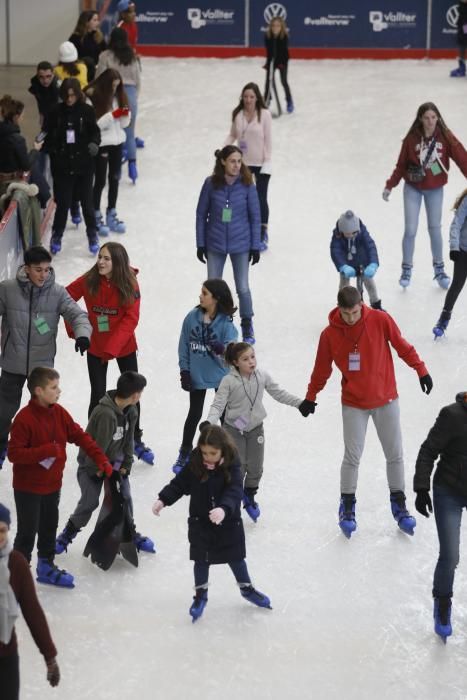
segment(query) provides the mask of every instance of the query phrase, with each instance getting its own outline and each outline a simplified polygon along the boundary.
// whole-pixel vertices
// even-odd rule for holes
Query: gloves
[[[97,156],[99,150],[99,146],[95,143],[94,142],[90,142],[88,145],[88,152],[91,157],[93,157]]]
[[[431,376],[427,374],[419,378],[420,384],[423,392],[427,394],[428,395],[431,391],[433,387],[433,382]]]
[[[302,415],[303,417],[307,417],[311,412],[312,414],[315,412],[315,408],[317,404],[316,402],[305,399],[298,407],[298,409]]]
[[[47,680],[52,687],[56,687],[59,683],[60,679],[60,672],[59,667],[55,658],[53,658],[46,662],[47,670]]]
[[[356,270],[351,266],[347,265],[343,265],[339,268],[339,272],[343,274],[346,278],[356,277]]]
[[[259,250],[254,249],[250,249],[249,258],[249,260],[252,264],[253,265],[258,263],[260,259],[260,254]]]
[[[417,511],[425,517],[429,517],[428,510],[431,514],[433,512],[432,501],[428,490],[425,489],[417,491],[415,502],[415,507]]]
[[[199,424],[199,429],[201,433],[206,427],[211,425],[211,424],[208,420],[204,421]]]
[[[187,370],[181,370],[180,375],[181,387],[184,391],[188,391],[188,392],[192,390],[192,382],[190,372]]]
[[[197,253],[196,253],[198,260],[204,264],[206,263],[207,256],[207,252],[205,247],[198,247],[197,249]]]
[[[80,337],[76,339],[75,346],[75,352],[80,352],[81,356],[83,356],[85,352],[89,349],[90,345],[90,341],[89,338],[85,337]]]
[[[383,200],[387,202],[388,201],[390,196],[391,190],[390,190],[386,188],[383,191],[382,196]]]
[[[374,276],[378,268],[378,264],[376,263],[370,263],[370,264],[366,266],[363,272],[364,277],[371,278]]]
[[[217,340],[212,340],[206,344],[208,350],[215,354],[216,355],[223,355],[225,348],[224,344],[221,342]]]
[[[119,108],[115,109],[112,113],[113,118],[117,119],[126,116],[128,116],[129,112],[129,108],[127,107],[122,107],[124,108]]]
[[[454,262],[460,259],[461,253],[461,251],[457,250],[451,250],[449,254],[450,260]]]

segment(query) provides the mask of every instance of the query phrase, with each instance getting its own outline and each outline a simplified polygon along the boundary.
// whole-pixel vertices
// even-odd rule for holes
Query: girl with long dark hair
[[[96,67],[98,62],[100,53],[106,49],[106,43],[103,35],[99,28],[99,14],[94,10],[86,10],[80,13],[75,29],[69,38],[69,40],[76,48],[79,58],[86,64],[88,73],[88,80],[92,81],[95,76]]]

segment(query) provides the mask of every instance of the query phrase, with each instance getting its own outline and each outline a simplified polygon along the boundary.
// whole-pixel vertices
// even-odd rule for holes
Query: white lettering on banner
[[[372,25],[373,31],[378,32],[388,29],[416,28],[416,14],[410,14],[400,11],[384,13],[381,11],[376,11],[374,10],[369,12],[369,21]]]
[[[209,24],[233,24],[235,20],[234,18],[235,10],[225,10],[217,8],[213,9],[209,8],[205,10],[201,10],[200,8],[187,8],[187,18],[193,29],[199,29]]]
[[[306,17],[304,19],[304,24],[314,26],[349,26],[351,21],[356,19],[356,15],[328,15],[316,18]]]
[[[141,13],[136,17],[136,21],[140,23],[166,23],[170,18],[174,17],[174,12],[155,12],[149,11],[146,13]]]
[[[274,17],[279,17],[286,21],[287,15],[287,11],[285,6],[280,3],[275,2],[267,5],[264,10],[263,14],[265,22],[269,25],[271,21]]]

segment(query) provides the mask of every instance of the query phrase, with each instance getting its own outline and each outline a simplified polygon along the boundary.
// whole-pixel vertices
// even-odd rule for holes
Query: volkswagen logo
[[[459,14],[457,5],[453,5],[448,8],[448,9],[446,13],[446,19],[449,25],[454,28],[457,29],[458,14]]]
[[[287,11],[283,4],[277,3],[271,3],[267,5],[264,11],[264,18],[266,23],[269,24],[274,17],[279,17],[285,20],[287,16]]]

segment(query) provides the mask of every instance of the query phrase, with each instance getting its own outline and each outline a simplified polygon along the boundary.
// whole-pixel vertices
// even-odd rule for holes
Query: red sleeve
[[[454,161],[461,171],[467,179],[467,153],[462,144],[456,138],[452,133],[450,136],[450,156]]]
[[[398,185],[400,181],[403,177],[406,171],[408,159],[408,140],[409,139],[405,138],[402,144],[398,159],[396,165],[395,169],[390,177],[386,182],[385,188],[391,190]]]
[[[30,447],[30,429],[28,424],[23,416],[19,416],[13,421],[8,444],[8,458],[11,463],[22,464],[33,464],[50,457],[60,457],[59,450],[60,446],[51,442],[35,447]]]
[[[104,467],[109,465],[109,461],[107,457],[91,436],[82,429],[77,423],[73,421],[72,417],[66,412],[66,418],[67,440],[77,445],[82,448],[93,462],[98,466],[100,470],[105,471]]]
[[[84,276],[81,276],[67,286],[66,290],[74,301],[79,301],[84,295],[85,287],[84,280]],[[67,333],[70,338],[75,338],[74,333],[72,328],[70,324],[65,321],[65,326]]]
[[[387,339],[395,350],[400,358],[410,367],[416,370],[419,377],[425,376],[429,372],[413,346],[408,343],[402,336],[400,330],[395,322],[389,314],[386,314],[384,320],[386,324],[387,332]]]
[[[118,357],[121,353],[121,351],[132,337],[139,322],[140,302],[140,295],[138,287],[135,291],[135,299],[133,303],[122,307],[123,314],[115,328],[108,338],[103,352],[113,357]]]
[[[315,401],[317,395],[325,386],[332,372],[333,357],[332,357],[326,331],[325,329],[321,334],[320,338],[314,366],[310,379],[306,396],[306,400]]]

